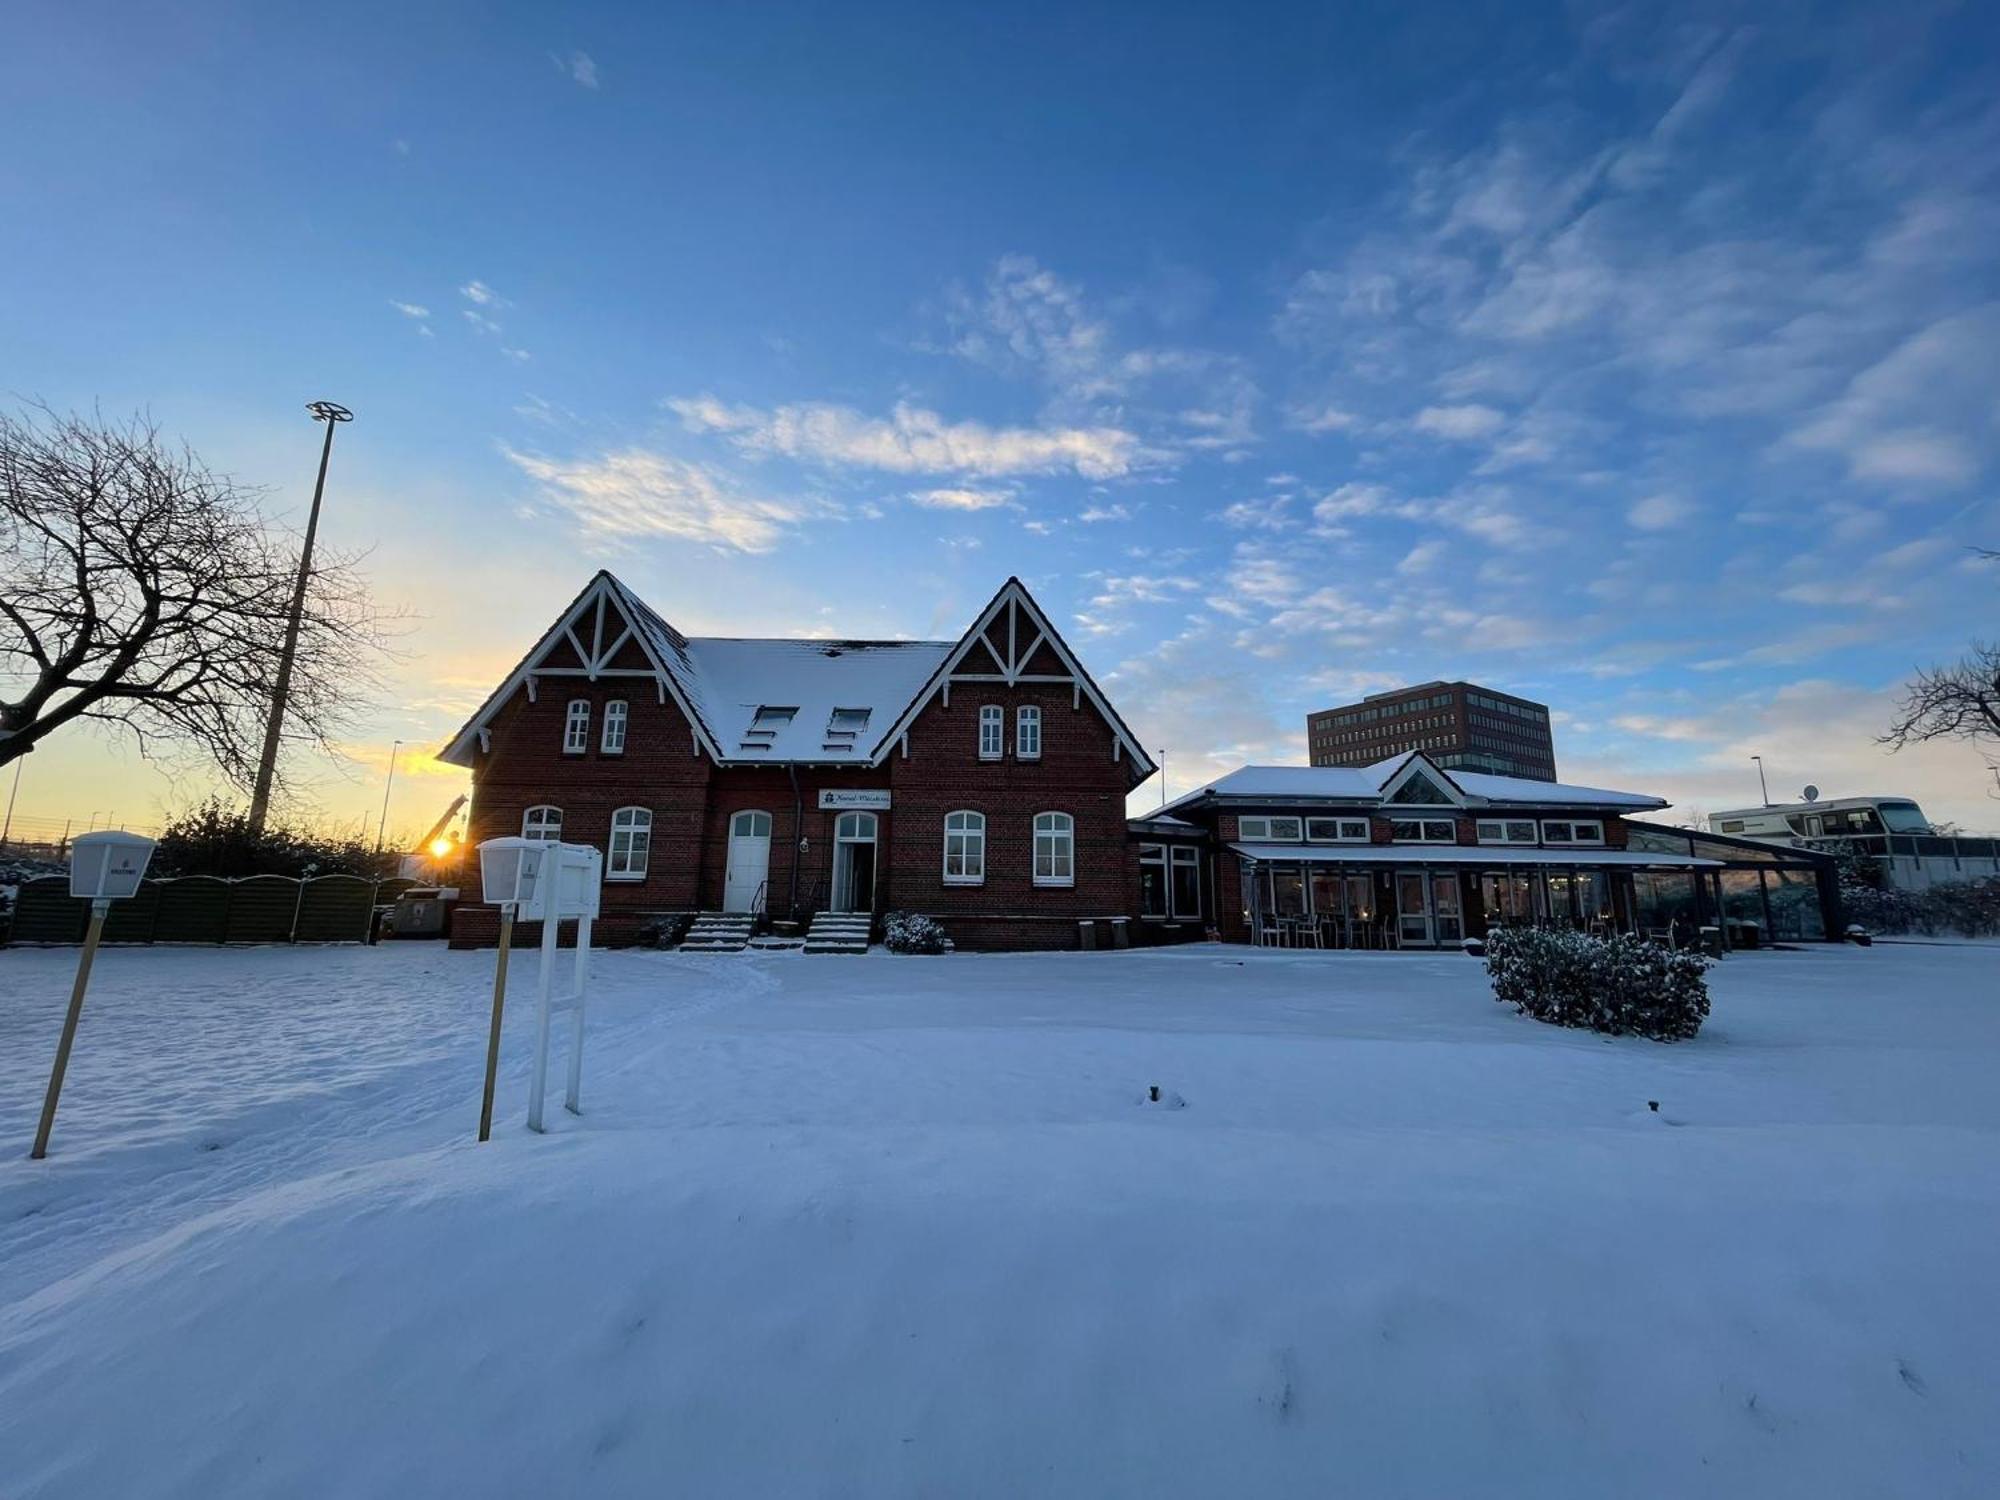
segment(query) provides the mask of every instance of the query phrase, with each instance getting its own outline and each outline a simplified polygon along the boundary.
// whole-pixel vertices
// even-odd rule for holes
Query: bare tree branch
[[[147,420],[108,423],[34,407],[17,417],[0,412],[0,766],[67,726],[85,720],[128,736],[149,756],[157,746],[205,758],[239,787],[252,783],[296,575],[296,549],[260,514],[254,493],[208,470],[190,451],[170,447]],[[289,742],[330,750],[365,705],[384,653],[383,623],[349,557],[323,555],[310,578],[286,724]]]

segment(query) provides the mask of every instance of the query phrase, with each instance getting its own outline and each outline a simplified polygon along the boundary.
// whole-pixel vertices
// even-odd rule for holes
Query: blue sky
[[[2000,544],[2000,118],[1995,17],[1985,6],[1542,6],[1519,4],[1313,7],[347,5],[334,14],[251,5],[16,5],[0,57],[12,142],[0,156],[0,367],[13,394],[151,414],[296,514],[316,455],[306,399],[347,403],[325,524],[335,544],[365,549],[383,601],[414,610],[389,704],[312,796],[331,817],[372,808],[391,739],[437,744],[595,566],[611,565],[690,633],[952,636],[1008,573],[1031,584],[1182,788],[1248,759],[1302,759],[1305,710],[1400,682],[1467,675],[1554,706],[1561,773],[1715,808],[1755,797],[1751,752],[1765,754],[1775,790],[1906,791],[1969,825],[1999,824],[1979,755],[1960,747],[1887,758],[1872,744],[1900,678],[1991,624],[1999,579],[1966,549]],[[23,809],[61,817],[122,797],[121,820],[148,821],[192,788],[84,739],[25,777]],[[391,821],[427,822],[451,781],[410,764]]]

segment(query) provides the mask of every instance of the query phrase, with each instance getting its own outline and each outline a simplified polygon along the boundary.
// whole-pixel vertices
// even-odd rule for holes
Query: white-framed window
[[[1370,838],[1369,820],[1363,817],[1306,818],[1306,839],[1311,842],[1368,842]]]
[[[1537,825],[1532,819],[1518,820],[1511,819],[1491,820],[1481,819],[1476,822],[1477,837],[1481,844],[1533,844],[1537,842]]]
[[[948,812],[945,819],[943,878],[946,885],[977,885],[983,883],[986,822],[983,814],[968,810]]]
[[[642,807],[623,807],[613,814],[608,857],[605,866],[605,879],[640,881],[645,878],[648,863],[652,817],[650,810]]]
[[[561,808],[550,805],[537,805],[526,809],[523,816],[522,837],[529,839],[554,842],[560,841],[563,821],[563,812]]]
[[[591,705],[587,699],[574,699],[568,703],[562,752],[567,755],[581,755],[587,751],[590,735]]]
[[[1602,821],[1546,820],[1542,824],[1543,842],[1549,844],[1601,844],[1605,841]]]
[[[1061,812],[1043,812],[1034,817],[1033,884],[1037,886],[1074,886],[1074,822],[1071,815]]]
[[[1140,845],[1139,856],[1141,885],[1140,896],[1140,913],[1141,917],[1166,918],[1170,913],[1168,877],[1169,869],[1166,845]]]
[[[605,755],[621,755],[625,749],[629,714],[629,706],[626,700],[614,699],[606,703],[600,748]]]
[[[978,754],[980,760],[1000,760],[1004,752],[1004,738],[1005,716],[1003,707],[995,703],[981,706],[979,713],[979,729]]]
[[[1303,838],[1303,820],[1296,816],[1255,816],[1240,818],[1238,823],[1239,837],[1246,840],[1278,842],[1297,842]]]
[[[1177,846],[1171,850],[1171,867],[1170,898],[1172,915],[1179,919],[1194,919],[1200,917],[1200,854],[1196,848]]]
[[[1016,719],[1016,757],[1022,760],[1040,759],[1042,742],[1042,721],[1040,708],[1032,705],[1024,705],[1017,708]]]
[[[1456,843],[1455,823],[1449,819],[1399,819],[1392,822],[1392,839],[1397,842],[1421,842]]]

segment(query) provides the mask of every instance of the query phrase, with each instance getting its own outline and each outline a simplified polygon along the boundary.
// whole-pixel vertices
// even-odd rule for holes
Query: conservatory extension
[[[1824,937],[1830,929],[1830,879],[1813,858],[1702,836],[1628,820],[1668,805],[1653,796],[1439,768],[1414,751],[1368,767],[1250,766],[1194,791],[1133,828],[1135,839],[1159,838],[1182,861],[1196,848],[1214,894],[1208,909],[1220,937],[1262,945],[1311,948],[1432,949],[1452,946],[1502,924],[1555,925],[1596,932],[1635,932],[1682,945],[1696,942],[1703,927],[1722,928],[1724,942],[1739,944],[1777,937]]]

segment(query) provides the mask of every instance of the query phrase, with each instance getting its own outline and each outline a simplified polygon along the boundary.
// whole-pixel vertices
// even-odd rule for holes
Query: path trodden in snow
[[[1886,948],[1741,955],[1715,971],[1715,1015],[1699,1041],[1673,1048],[1542,1028],[1491,1002],[1477,964],[1456,956],[1284,955],[1222,950],[929,959],[607,954],[595,960],[586,1112],[535,1138],[521,1124],[533,1006],[509,1014],[493,1143],[474,1145],[492,955],[396,945],[375,950],[106,951],[46,1163],[24,1159],[73,954],[0,952],[0,1187],[0,1495],[1411,1495],[1989,1495],[2000,1490],[2000,1364],[1990,1309],[2000,1306],[1999,949]]]

